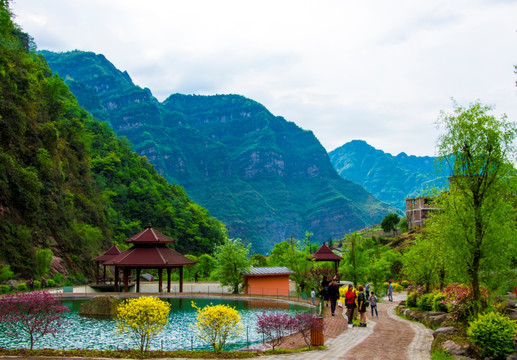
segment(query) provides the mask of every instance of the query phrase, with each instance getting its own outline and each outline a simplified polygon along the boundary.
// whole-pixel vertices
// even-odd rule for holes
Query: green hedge
[[[517,326],[515,322],[507,317],[493,312],[478,316],[478,319],[471,323],[467,331],[467,335],[473,344],[479,346],[482,350],[482,356],[494,359],[505,359],[514,352],[515,347],[514,340],[517,330]]]
[[[436,292],[432,300],[432,310],[434,311],[447,312],[447,307],[443,300],[445,300],[445,294],[440,292],[437,293]]]
[[[417,301],[417,307],[423,311],[431,311],[432,309],[432,301],[435,295],[434,293],[429,293],[422,295]]]

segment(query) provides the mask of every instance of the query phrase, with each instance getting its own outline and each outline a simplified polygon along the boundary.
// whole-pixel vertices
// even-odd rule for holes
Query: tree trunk
[[[470,271],[473,301],[473,305],[474,316],[476,316],[480,313],[481,309],[481,300],[479,276],[479,268],[482,255],[483,231],[483,227],[481,211],[481,207],[480,200],[474,191],[473,201],[475,216],[475,231],[474,248],[471,267]]]

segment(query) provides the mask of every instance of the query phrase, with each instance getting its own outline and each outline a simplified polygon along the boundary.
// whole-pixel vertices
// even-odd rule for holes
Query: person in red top
[[[356,306],[355,301],[356,297],[356,293],[353,289],[353,285],[350,284],[346,293],[345,294],[345,305],[347,309],[347,312],[348,324],[353,324],[352,318],[354,309]]]

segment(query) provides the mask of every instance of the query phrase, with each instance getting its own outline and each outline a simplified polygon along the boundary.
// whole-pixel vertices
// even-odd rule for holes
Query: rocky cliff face
[[[62,54],[43,52],[51,68],[65,79],[81,104],[99,118],[108,121],[119,135],[127,137],[139,154],[147,156],[161,174],[171,182],[183,186],[191,198],[225,223],[231,237],[239,237],[251,243],[256,252],[268,252],[273,244],[289,237],[303,238],[306,231],[314,233],[312,239],[322,241],[331,238],[340,238],[346,233],[379,221],[394,209],[379,201],[359,185],[341,178],[333,168],[326,152],[312,132],[303,130],[294,124],[272,114],[261,104],[238,95],[201,96],[173,94],[161,104],[146,90],[134,85],[128,75],[117,70],[101,55],[76,51]]]

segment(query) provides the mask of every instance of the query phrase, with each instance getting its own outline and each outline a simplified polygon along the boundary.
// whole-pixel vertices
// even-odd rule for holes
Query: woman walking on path
[[[374,310],[377,317],[378,317],[377,304],[378,299],[377,298],[375,295],[375,292],[372,291],[370,296],[369,299],[371,310],[371,314],[373,318],[374,314]]]
[[[366,327],[366,296],[363,291],[364,290],[362,285],[359,285],[358,288],[359,293],[358,296],[358,310],[360,318],[360,322],[359,327]]]

